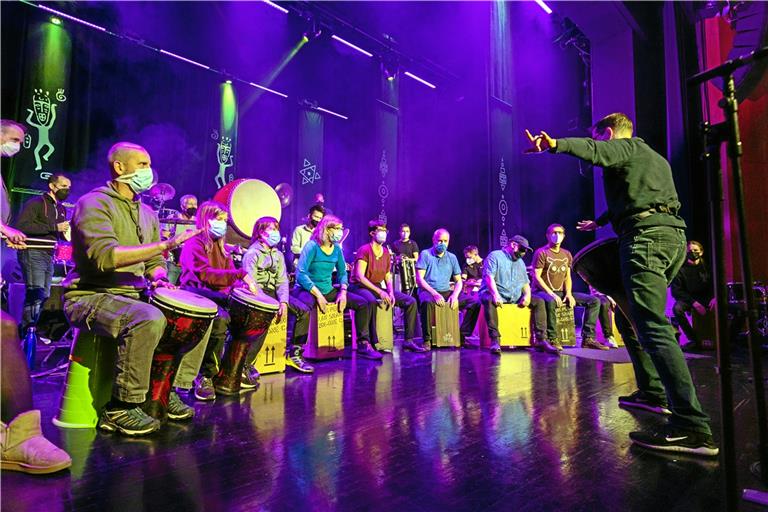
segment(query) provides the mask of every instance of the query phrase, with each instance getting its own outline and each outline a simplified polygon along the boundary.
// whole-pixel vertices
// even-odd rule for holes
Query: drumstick
[[[26,241],[50,244],[54,244],[58,243],[54,240],[38,238],[28,237],[24,239]],[[8,239],[8,237],[2,234],[1,238],[4,239]]]

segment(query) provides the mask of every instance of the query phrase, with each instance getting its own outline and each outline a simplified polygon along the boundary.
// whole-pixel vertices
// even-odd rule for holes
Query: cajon
[[[502,304],[498,309],[498,328],[500,336],[500,346],[505,348],[522,347],[526,347],[531,345],[531,310],[527,307],[520,307],[516,304]],[[482,306],[478,322],[478,328],[480,340],[480,346],[483,348],[489,348],[492,342],[488,331],[488,327],[485,318],[484,306]],[[491,304],[488,307],[496,307]]]
[[[339,312],[335,303],[329,303],[326,309],[326,313],[322,313],[317,306],[311,310],[308,340],[304,353],[304,358],[315,360],[337,359],[344,357],[344,328],[343,313]]]
[[[712,310],[708,310],[706,315],[702,316],[697,313],[693,312],[686,313],[686,315],[692,323],[692,327],[702,346],[709,349],[715,347],[716,333],[716,311]],[[687,345],[690,341],[680,328],[680,345]]]
[[[260,374],[280,373],[285,371],[286,363],[285,357],[287,333],[287,314],[277,323],[277,316],[272,320],[263,345],[256,358],[253,363]]]
[[[576,342],[576,337],[574,309],[564,305],[555,308],[556,322],[556,337],[555,341],[559,342],[562,346],[574,346]]]
[[[432,346],[439,348],[449,347],[456,348],[460,347],[461,342],[459,326],[459,309],[453,310],[447,303],[443,306],[435,306],[434,311],[434,315],[431,322]]]

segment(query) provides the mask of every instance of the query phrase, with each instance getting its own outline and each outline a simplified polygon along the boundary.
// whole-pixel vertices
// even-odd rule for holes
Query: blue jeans
[[[21,326],[22,336],[28,327],[37,324],[43,305],[50,295],[50,291],[53,272],[53,255],[49,250],[27,249],[17,251],[17,258],[21,268],[26,288]]]
[[[668,423],[677,427],[707,434],[711,433],[708,416],[704,413],[698,400],[690,372],[674,335],[675,331],[665,316],[667,288],[685,260],[686,248],[686,238],[683,229],[666,226],[655,226],[633,230],[621,236],[619,240],[620,264],[623,284],[626,291],[630,309],[629,314],[637,335],[622,321],[617,322],[633,365],[639,390],[661,399],[665,393],[672,413]]]

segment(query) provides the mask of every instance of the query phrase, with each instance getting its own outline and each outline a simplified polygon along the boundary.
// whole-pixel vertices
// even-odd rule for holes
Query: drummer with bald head
[[[166,318],[158,308],[139,300],[140,294],[148,288],[167,284],[166,269],[163,253],[180,245],[198,232],[192,231],[160,242],[158,219],[152,210],[137,198],[155,182],[150,155],[144,147],[130,142],[118,142],[108,151],[108,162],[111,179],[107,184],[91,190],[77,201],[71,223],[74,267],[65,280],[64,312],[72,326],[117,340],[117,351],[112,397],[99,418],[98,428],[134,436],[150,434],[160,427],[160,422],[147,414],[141,408],[148,392],[153,354],[165,330]],[[187,407],[172,395],[169,407],[169,417],[179,416],[180,409]]]

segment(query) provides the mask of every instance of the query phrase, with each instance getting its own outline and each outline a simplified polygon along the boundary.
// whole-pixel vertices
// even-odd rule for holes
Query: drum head
[[[229,183],[215,194],[214,200],[227,206],[230,214],[229,224],[243,237],[250,239],[255,221],[262,217],[270,216],[280,221],[282,210],[280,200],[274,189],[263,181],[255,179],[240,179]]]
[[[158,288],[152,292],[151,300],[160,305],[165,305],[178,310],[187,311],[191,313],[216,315],[218,309],[217,305],[212,301],[204,297],[188,291],[176,289]]]
[[[248,290],[244,288],[234,288],[231,293],[231,298],[239,302],[247,305],[253,308],[271,312],[277,311],[279,305],[277,301],[271,297],[263,293],[253,294]]]
[[[573,269],[588,284],[602,293],[613,296],[621,291],[623,296],[623,286],[621,278],[618,241],[616,237],[597,240],[587,245],[574,256]]]

